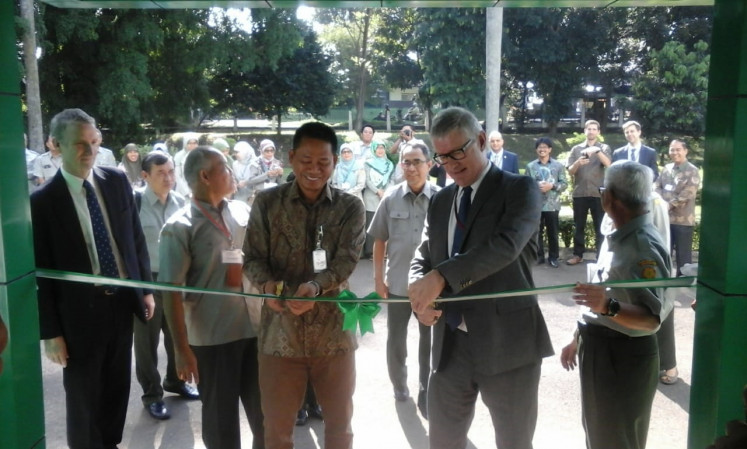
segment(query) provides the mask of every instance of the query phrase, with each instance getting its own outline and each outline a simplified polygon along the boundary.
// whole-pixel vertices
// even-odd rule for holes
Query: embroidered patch
[[[642,269],[641,276],[645,279],[652,279],[656,277],[656,262],[653,260],[642,260],[637,263]]]

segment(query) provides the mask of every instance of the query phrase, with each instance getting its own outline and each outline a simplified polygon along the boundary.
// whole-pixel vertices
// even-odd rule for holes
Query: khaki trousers
[[[344,354],[326,357],[279,357],[259,354],[259,378],[263,410],[265,419],[265,449],[292,449],[294,445],[293,434],[297,412],[303,403],[308,382],[310,381],[323,412],[325,427],[325,449],[352,449],[353,435],[351,424],[353,409],[353,395],[355,388],[355,353],[351,351]]]

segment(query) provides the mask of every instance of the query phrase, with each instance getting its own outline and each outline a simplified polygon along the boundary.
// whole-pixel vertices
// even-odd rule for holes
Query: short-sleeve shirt
[[[405,181],[388,190],[386,194],[381,200],[367,232],[376,239],[387,241],[386,278],[389,290],[392,294],[400,296],[407,296],[409,268],[415,251],[421,242],[424,225],[430,199],[440,188],[433,184],[426,182],[420,194],[414,194]]]
[[[604,185],[604,179],[605,167],[599,159],[598,154],[589,155],[590,163],[579,167],[573,176],[574,184],[572,195],[574,197],[601,197],[598,188]],[[585,142],[572,148],[566,167],[573,165],[582,155],[582,151],[590,146]],[[608,158],[612,159],[612,150],[608,145],[598,142],[595,146],[600,148]]]
[[[604,282],[608,281],[667,278],[671,272],[671,260],[668,249],[653,224],[651,214],[647,213],[633,219],[606,237],[609,251],[600,256],[593,282]],[[673,303],[666,293],[666,289],[660,288],[651,289],[647,288],[611,288],[607,295],[621,302],[642,306],[648,309],[663,322],[673,308]],[[581,316],[585,322],[604,326],[632,337],[655,334],[656,330],[650,331],[629,329],[619,324],[609,317],[594,314],[587,307]]]
[[[332,298],[337,296],[356,267],[365,237],[365,209],[359,198],[327,185],[317,201],[310,205],[301,196],[297,183],[293,181],[259,192],[252,206],[248,235],[245,247],[246,259],[245,272],[252,283],[259,286],[269,281],[284,281],[286,295],[292,295],[300,284],[314,280],[320,285],[323,297]],[[329,301],[317,301],[313,309],[299,316],[286,311],[280,314],[263,305],[259,337],[259,349],[263,354],[282,357],[313,357],[330,356],[351,351],[357,347],[354,335],[342,329],[343,316],[336,303]],[[327,268],[315,274],[312,252],[318,247],[325,251]]]
[[[226,287],[227,265],[223,263],[222,251],[243,247],[249,215],[249,206],[242,202],[224,200],[218,209],[205,202],[199,202],[199,208],[193,200],[190,206],[182,208],[168,219],[160,234],[159,253],[160,268],[158,281],[179,285],[227,291],[240,291],[241,287]],[[189,344],[196,346],[218,345],[253,337],[257,334],[251,325],[248,302],[258,299],[233,296],[185,292],[183,297],[185,317]],[[230,241],[213,222],[221,219],[233,237]],[[203,210],[209,215],[212,221],[204,215]]]
[[[167,197],[166,202],[162,204],[159,199],[150,187],[146,186],[137,192],[141,195],[139,216],[146,242],[150,259],[151,269],[154,273],[158,273],[159,269],[159,235],[163,226],[171,216],[184,206],[185,202],[184,197],[175,191],[171,191]]]
[[[42,178],[45,180],[51,179],[62,165],[62,158],[61,154],[53,156],[51,152],[46,152],[35,159],[33,164],[33,175],[38,178]]]

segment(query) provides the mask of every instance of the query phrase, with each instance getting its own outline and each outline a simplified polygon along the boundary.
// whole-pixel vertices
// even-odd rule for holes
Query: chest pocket
[[[392,210],[389,214],[390,219],[392,226],[391,232],[394,234],[400,235],[412,232],[415,230],[410,229],[410,212],[406,210]]]

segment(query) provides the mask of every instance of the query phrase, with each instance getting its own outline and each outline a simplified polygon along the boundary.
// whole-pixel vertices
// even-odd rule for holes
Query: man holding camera
[[[397,155],[397,159],[400,160],[404,147],[413,142],[414,136],[414,132],[411,125],[404,125],[400,130],[398,138],[389,150],[389,155]],[[397,164],[391,179],[393,184],[398,184],[404,181],[404,172],[401,166]]]
[[[596,120],[587,120],[583,129],[587,138],[584,143],[574,146],[568,159],[567,168],[574,181],[573,195],[574,238],[573,256],[565,262],[569,265],[575,265],[583,261],[583,254],[585,247],[585,230],[588,213],[591,212],[595,233],[595,248],[598,253],[602,239],[600,226],[604,212],[601,205],[600,193],[598,189],[603,185],[605,169],[611,162],[612,152],[609,146],[599,141],[600,125]]]

